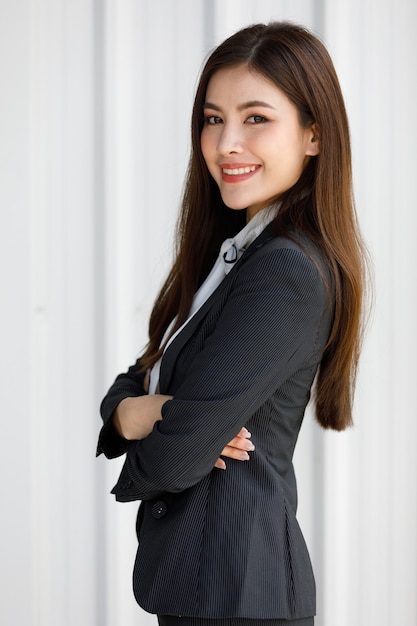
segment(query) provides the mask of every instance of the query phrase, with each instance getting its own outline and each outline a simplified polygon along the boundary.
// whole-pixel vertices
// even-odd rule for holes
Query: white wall
[[[116,374],[133,361],[146,339],[146,320],[153,299],[171,258],[172,236],[188,154],[188,127],[194,88],[203,58],[216,43],[244,24],[286,17],[303,23],[321,33],[333,57],[344,89],[351,121],[358,211],[375,262],[376,304],[362,362],[357,399],[356,427],[345,434],[322,433],[308,416],[297,453],[301,523],[310,546],[318,583],[319,615],[316,626],[386,626],[416,623],[417,506],[416,471],[417,414],[412,391],[416,372],[416,252],[413,239],[417,223],[412,194],[416,135],[416,40],[413,31],[417,11],[410,1],[312,0],[0,0],[0,159],[1,387],[3,400],[2,501],[0,544],[0,623],[9,626],[124,626],[156,623],[136,606],[131,591],[131,573],[135,549],[134,520],[136,505],[117,505],[109,494],[121,463],[94,459],[99,400]]]
[[[414,30],[417,13],[417,4],[404,0],[396,3],[386,0],[377,3],[357,0],[348,3],[327,1],[325,13],[325,34],[345,88],[352,126],[357,199],[360,217],[374,259],[376,292],[374,314],[362,362],[357,403],[357,426],[346,435],[326,437],[326,501],[324,590],[332,589],[333,593],[326,596],[324,615],[327,624],[417,624],[417,464],[415,450],[417,439],[417,410],[415,400],[417,335],[415,325],[417,302],[417,257],[415,241],[417,222],[414,183],[417,162],[415,148],[417,136],[417,88],[416,81],[417,43]]]

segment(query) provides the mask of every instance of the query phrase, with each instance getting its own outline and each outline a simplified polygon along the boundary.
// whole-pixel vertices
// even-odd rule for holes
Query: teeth
[[[255,171],[256,167],[257,166],[247,166],[245,167],[235,168],[231,169],[223,168],[223,172],[228,175],[240,175],[249,173]]]

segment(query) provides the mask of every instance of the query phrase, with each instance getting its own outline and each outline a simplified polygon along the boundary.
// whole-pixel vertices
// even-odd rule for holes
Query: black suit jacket
[[[295,619],[315,615],[315,584],[309,557],[296,517],[297,496],[292,457],[313,380],[329,334],[333,313],[331,280],[317,250],[305,240],[300,244],[286,238],[273,236],[272,226],[265,229],[166,351],[160,373],[160,392],[175,396],[162,407],[163,418],[145,440],[130,442],[115,436],[110,419],[117,404],[125,397],[144,394],[140,362],[118,377],[102,403],[103,426],[97,453],[104,452],[109,458],[127,452],[126,461],[113,492],[119,501],[142,500],[138,518],[138,549],[134,572],[134,593],[139,604],[151,613],[211,617],[234,617]],[[256,448],[248,462],[226,459],[227,471],[212,468],[226,443],[233,438],[244,424],[251,433]]]

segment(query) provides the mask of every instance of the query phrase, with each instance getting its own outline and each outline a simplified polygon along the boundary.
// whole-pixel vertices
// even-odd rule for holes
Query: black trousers
[[[159,626],[314,626],[314,617],[295,620],[271,619],[257,619],[235,618],[224,618],[216,619],[192,617],[162,616],[158,616]]]

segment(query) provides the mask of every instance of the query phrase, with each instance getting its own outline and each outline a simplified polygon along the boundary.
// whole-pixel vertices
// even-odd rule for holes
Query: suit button
[[[133,481],[129,480],[121,484],[121,489],[125,490],[130,489],[133,485]]]
[[[157,501],[152,507],[151,512],[152,516],[157,519],[158,519],[164,516],[166,512],[166,504],[162,501]]]

